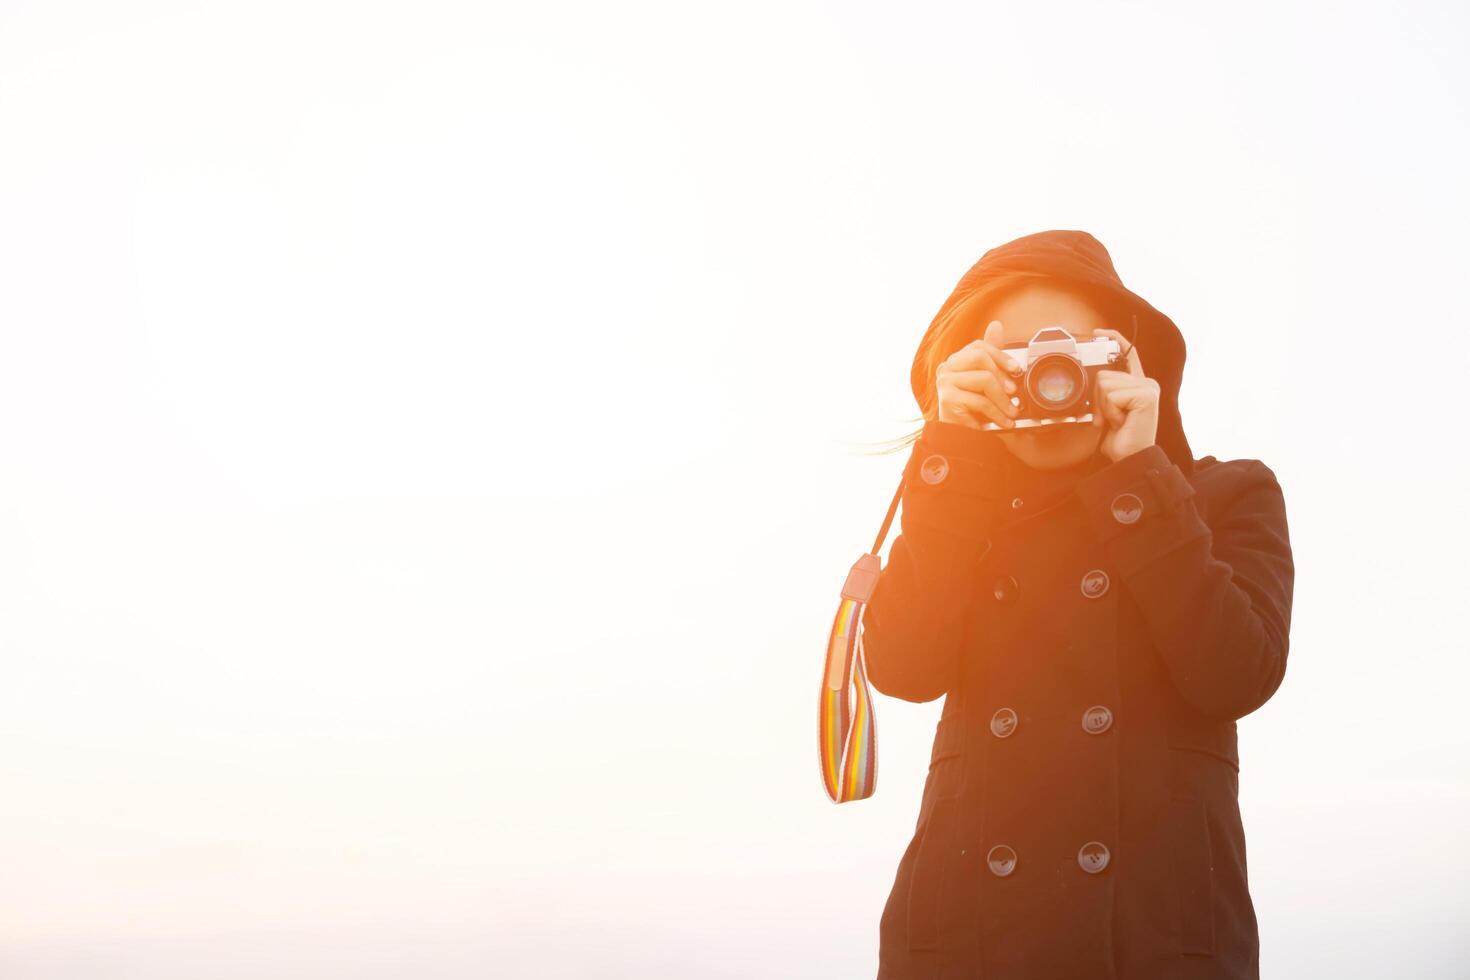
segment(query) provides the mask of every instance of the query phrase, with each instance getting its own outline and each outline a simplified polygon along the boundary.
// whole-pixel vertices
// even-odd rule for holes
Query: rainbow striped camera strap
[[[819,709],[819,742],[823,781],[828,796],[835,804],[871,797],[876,785],[876,736],[873,703],[864,665],[861,626],[863,613],[876,586],[881,570],[879,551],[902,496],[903,484],[901,480],[871,551],[858,558],[849,571],[828,638]]]

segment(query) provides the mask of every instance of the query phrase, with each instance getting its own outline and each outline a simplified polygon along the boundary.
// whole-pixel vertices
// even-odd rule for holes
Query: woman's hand
[[[1117,330],[1099,329],[1094,336],[1104,335],[1114,337],[1127,351],[1128,371],[1104,370],[1097,373],[1093,401],[1093,425],[1107,427],[1099,446],[1100,451],[1112,461],[1117,461],[1156,443],[1160,387],[1156,380],[1145,376],[1137,350]]]
[[[1001,320],[993,320],[988,325],[983,339],[973,341],[948,357],[936,370],[936,384],[939,421],[959,423],[978,429],[993,421],[1004,428],[1013,428],[1018,409],[1009,400],[1018,389],[1014,378],[1022,373],[1019,365],[1000,349],[1003,332]]]

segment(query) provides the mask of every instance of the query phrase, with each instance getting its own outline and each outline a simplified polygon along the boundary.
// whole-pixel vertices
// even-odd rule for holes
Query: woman
[[[1236,721],[1262,705],[1283,681],[1294,573],[1282,493],[1272,471],[1260,461],[1193,458],[1177,409],[1186,345],[1172,321],[1122,285],[1102,244],[1082,231],[1047,231],[993,248],[965,275],[931,324],[914,359],[911,382],[925,419],[907,465],[901,524],[863,619],[863,647],[870,684],[890,696],[922,703],[946,694],[915,828],[881,917],[879,980],[961,978],[1257,978],[1258,940],[1238,804]],[[1014,426],[1015,366],[1002,349],[1058,324],[1081,340],[1111,336],[1128,356],[1094,379],[1094,420],[1035,429]]]

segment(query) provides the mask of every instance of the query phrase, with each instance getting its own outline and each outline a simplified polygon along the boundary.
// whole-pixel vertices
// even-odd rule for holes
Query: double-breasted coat
[[[1066,471],[1032,470],[1007,452],[990,432],[930,419],[908,457],[901,524],[863,620],[863,649],[870,681],[881,693],[918,703],[945,696],[915,827],[880,918],[879,980],[974,978],[1257,978],[1258,927],[1248,887],[1245,837],[1239,811],[1236,721],[1268,700],[1282,682],[1287,656],[1293,572],[1283,495],[1273,471],[1259,460],[1179,457],[1183,431],[1162,432],[1159,444],[1112,462],[1099,454]],[[1163,429],[1179,428],[1176,400],[1178,365]]]

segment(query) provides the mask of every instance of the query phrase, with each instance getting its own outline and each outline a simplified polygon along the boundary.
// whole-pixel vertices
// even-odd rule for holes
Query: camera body
[[[1093,421],[1092,397],[1097,373],[1106,369],[1121,369],[1122,351],[1120,344],[1110,336],[1081,342],[1062,326],[1050,326],[1039,329],[1027,343],[1002,346],[1002,350],[1021,365],[1023,373],[1017,384],[1018,390],[1012,400],[1019,410],[1014,422],[1016,430],[1072,423],[1084,423]],[[1004,427],[992,422],[981,428],[1005,431]]]

